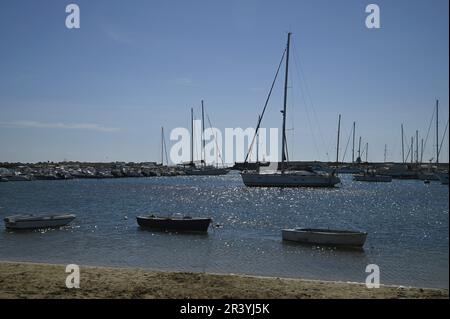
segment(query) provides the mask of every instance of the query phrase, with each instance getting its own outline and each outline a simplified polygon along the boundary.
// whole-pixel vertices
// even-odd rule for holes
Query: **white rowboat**
[[[4,218],[5,226],[8,229],[29,229],[52,228],[64,226],[68,224],[75,219],[76,216],[72,214],[62,214],[60,215],[45,215],[41,216],[27,215],[19,215],[11,216]]]
[[[323,245],[344,246],[358,247],[362,247],[366,241],[367,233],[364,232],[339,230],[323,229],[299,228],[293,229],[282,229],[282,236],[283,240],[288,241],[293,241],[302,243]]]

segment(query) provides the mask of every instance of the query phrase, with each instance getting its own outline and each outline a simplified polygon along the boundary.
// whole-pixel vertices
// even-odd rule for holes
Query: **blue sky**
[[[293,32],[293,43],[288,113],[290,159],[303,160],[334,160],[338,114],[342,114],[341,155],[345,148],[353,120],[357,122],[357,135],[369,144],[369,161],[383,161],[385,143],[388,148],[388,160],[401,160],[400,124],[404,123],[408,141],[417,128],[425,138],[436,100],[440,100],[440,117],[441,135],[448,118],[449,86],[448,0],[382,1],[345,0],[339,1],[258,0],[234,1],[151,1],[77,0],[81,13],[81,29],[70,30],[65,27],[65,8],[69,1],[55,0],[37,1],[5,0],[0,2],[0,161],[57,161],[66,159],[88,161],[157,161],[160,155],[160,127],[164,126],[167,132],[176,127],[189,127],[190,107],[195,107],[197,118],[200,113],[200,100],[204,99],[213,126],[220,128],[254,126],[265,99],[289,32]],[[279,127],[281,123],[282,84],[279,80],[263,123],[263,127]],[[365,28],[365,7],[370,3],[379,4],[381,11],[381,30]],[[433,157],[434,130],[431,131],[424,159]],[[448,161],[448,137],[446,137],[440,161]]]

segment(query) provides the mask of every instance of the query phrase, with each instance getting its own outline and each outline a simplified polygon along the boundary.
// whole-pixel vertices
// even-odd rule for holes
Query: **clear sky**
[[[75,0],[81,11],[81,28],[68,30],[65,25],[67,0],[1,0],[0,8],[0,161],[58,161],[62,160],[101,161],[158,161],[160,154],[160,127],[164,126],[167,132],[176,127],[189,127],[190,107],[195,107],[196,117],[200,114],[200,100],[204,99],[213,126],[220,128],[254,126],[265,99],[286,42],[287,30],[293,33],[293,43],[288,112],[288,133],[290,158],[297,160],[335,160],[338,113],[342,115],[341,155],[345,149],[353,121],[357,122],[356,136],[369,143],[369,161],[382,161],[387,143],[387,160],[401,160],[400,124],[404,123],[408,143],[417,128],[425,139],[436,99],[440,100],[440,118],[441,136],[448,119],[449,91],[449,33],[448,0],[340,0],[319,1],[279,0],[198,0],[163,1]],[[282,84],[279,80],[263,123],[263,127],[279,127],[281,123]],[[381,29],[365,28],[365,6],[371,3],[377,3],[381,10]],[[424,158],[427,162],[433,156],[434,127],[430,134]],[[442,150],[441,161],[448,161],[448,136]]]

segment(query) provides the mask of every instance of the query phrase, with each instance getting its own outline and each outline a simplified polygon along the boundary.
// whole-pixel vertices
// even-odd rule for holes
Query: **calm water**
[[[18,213],[51,213],[70,212],[78,215],[71,227],[50,231],[15,232],[0,230],[0,260],[140,267],[153,269],[246,274],[364,282],[366,265],[374,263],[381,267],[381,283],[433,287],[449,287],[449,202],[448,187],[435,182],[427,185],[419,181],[396,181],[379,184],[352,182],[350,176],[343,176],[343,186],[335,189],[268,189],[246,188],[237,174],[218,177],[173,177],[97,180],[45,181],[0,183],[0,217]],[[282,243],[280,231],[283,228],[296,226],[342,228],[368,231],[369,235],[363,251],[341,250]],[[134,216],[148,212],[174,213],[213,217],[215,223],[224,227],[210,230],[209,235],[188,235],[151,232],[139,230]]]

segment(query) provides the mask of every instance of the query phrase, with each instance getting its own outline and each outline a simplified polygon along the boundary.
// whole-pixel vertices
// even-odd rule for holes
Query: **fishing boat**
[[[150,216],[137,216],[137,222],[140,227],[145,228],[164,231],[170,231],[193,232],[207,232],[208,228],[212,221],[212,218],[196,218],[188,216],[181,217],[161,216],[150,215]]]
[[[50,228],[54,228],[68,225],[71,222],[77,217],[72,214],[62,214],[60,215],[43,215],[39,216],[31,215],[17,215],[11,216],[4,218],[5,226],[8,229],[31,229]]]
[[[392,177],[387,175],[379,175],[374,171],[367,171],[362,174],[357,174],[353,175],[353,180],[357,181],[368,182],[392,182]]]
[[[439,179],[441,183],[445,185],[449,185],[449,173],[447,172],[436,172],[435,174]]]
[[[282,229],[282,239],[286,241],[291,241],[309,244],[328,245],[338,246],[361,247],[364,245],[368,234],[364,232],[354,231],[339,230],[323,229],[301,228],[296,228],[292,229]]]
[[[283,60],[285,60],[284,102],[282,113],[282,141],[281,168],[274,171],[246,170],[240,173],[244,184],[249,187],[332,187],[341,182],[340,178],[335,175],[335,172],[330,173],[314,171],[293,171],[287,169],[287,160],[286,123],[286,115],[288,83],[289,57],[291,33],[288,33],[287,45],[283,55],[273,82],[262,113],[259,119],[255,134],[254,141],[258,133],[263,115],[268,104],[269,99]],[[246,155],[245,163],[247,162],[250,152]]]

